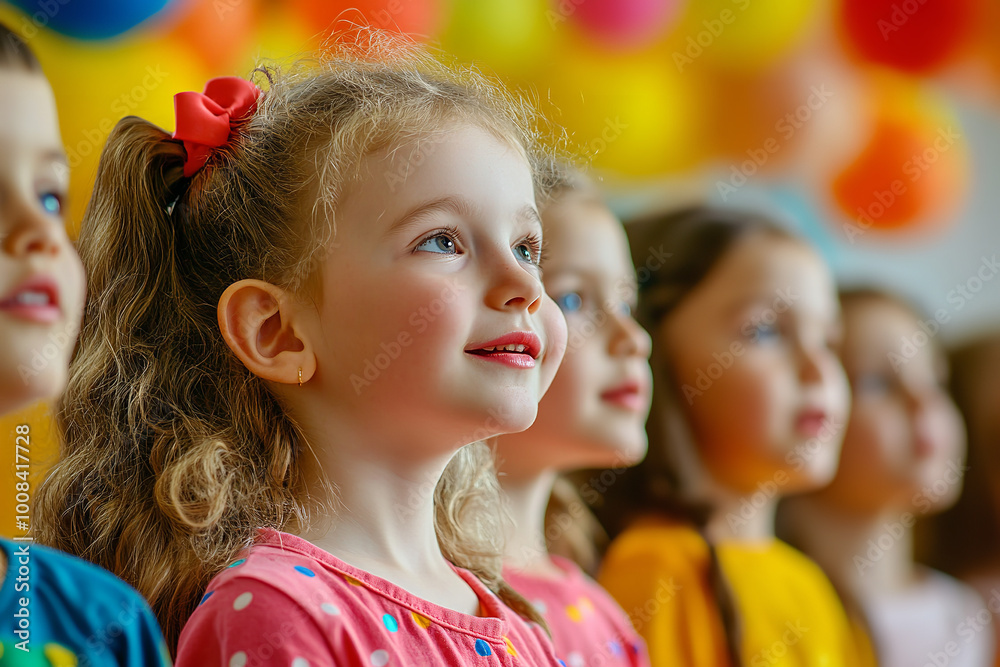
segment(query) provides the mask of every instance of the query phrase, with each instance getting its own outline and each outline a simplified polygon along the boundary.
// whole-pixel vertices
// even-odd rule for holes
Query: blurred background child
[[[929,335],[924,346],[905,345],[921,327],[921,317],[896,297],[874,290],[849,291],[841,295],[845,334],[840,355],[852,388],[852,406],[838,471],[831,484],[815,492],[786,500],[782,510],[783,533],[822,566],[870,632],[873,646],[882,667],[909,667],[947,658],[947,664],[981,667],[992,664],[994,640],[991,627],[976,632],[968,621],[986,606],[969,586],[914,562],[913,527],[918,519],[950,507],[960,493],[965,462],[965,432],[958,412],[947,391],[948,362],[936,338]]]
[[[950,354],[952,394],[964,418],[968,436],[968,450],[961,493],[954,505],[917,526],[917,554],[921,561],[961,579],[975,587],[985,604],[977,612],[973,627],[980,628],[990,616],[995,638],[1000,637],[1000,448],[1000,380],[1000,336],[994,333],[980,336],[960,346]],[[1000,665],[1000,650],[995,662]]]
[[[531,602],[548,623],[558,655],[571,667],[590,665],[647,665],[648,661],[643,643],[618,605],[574,562],[548,551],[547,542],[566,546],[586,566],[594,566],[592,516],[573,484],[558,475],[578,468],[621,467],[637,463],[646,452],[645,420],[648,414],[651,389],[648,335],[631,316],[636,297],[635,275],[624,229],[602,200],[597,188],[580,174],[572,174],[541,212],[546,241],[544,288],[566,316],[569,334],[567,352],[552,385],[540,404],[537,420],[528,430],[496,439],[500,480],[515,520],[506,545],[504,574],[508,582]],[[561,487],[553,498],[553,487]]]
[[[821,259],[809,246],[754,215],[706,209],[691,209],[638,222],[627,228],[640,279],[639,318],[652,336],[653,404],[649,425],[650,445],[646,460],[634,469],[633,478],[613,485],[604,513],[618,535],[608,551],[599,580],[634,618],[638,632],[647,640],[653,665],[859,665],[845,612],[828,579],[812,561],[774,536],[774,511],[781,496],[823,486],[834,476],[850,394],[835,348],[840,338],[839,307],[832,277]]]

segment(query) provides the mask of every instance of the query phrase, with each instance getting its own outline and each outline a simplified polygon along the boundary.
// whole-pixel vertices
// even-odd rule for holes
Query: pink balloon
[[[605,45],[620,48],[633,48],[644,45],[662,34],[670,20],[677,15],[681,0],[552,0],[554,15],[570,19],[586,32]]]

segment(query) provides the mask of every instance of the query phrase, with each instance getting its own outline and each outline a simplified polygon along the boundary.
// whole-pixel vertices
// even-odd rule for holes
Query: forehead
[[[1,155],[35,149],[48,150],[62,150],[60,135],[53,94],[47,80],[39,74],[24,72],[0,67],[0,137]]]
[[[595,198],[573,193],[545,207],[542,216],[547,249],[545,267],[546,275],[556,272],[570,271],[618,276],[633,273],[627,238],[623,227],[606,206]]]
[[[745,302],[780,296],[779,291],[789,295],[793,309],[828,314],[839,310],[832,276],[818,255],[802,242],[765,233],[754,233],[735,244],[721,259],[704,283],[707,291],[712,292],[720,303]]]
[[[843,307],[844,333],[843,355],[845,366],[866,366],[876,363],[888,363],[888,354],[893,353],[903,356],[903,341],[912,339],[917,332],[921,331],[918,318],[901,305],[882,298],[858,298],[847,300]],[[936,340],[921,346],[911,355],[907,356],[907,365],[931,364],[935,369],[946,362]]]
[[[458,188],[472,184],[482,185],[484,178],[494,184],[499,194],[505,192],[512,187],[523,193],[526,185],[534,193],[531,170],[523,149],[499,138],[489,131],[473,125],[461,124],[414,133],[401,140],[375,150],[364,156],[360,161],[359,177],[351,189],[355,192],[388,197],[411,193],[428,195],[443,189]]]

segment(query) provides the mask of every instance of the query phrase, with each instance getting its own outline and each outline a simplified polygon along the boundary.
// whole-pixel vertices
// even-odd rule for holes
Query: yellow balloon
[[[540,84],[540,98],[550,97],[554,109],[542,109],[553,121],[566,127],[573,143],[592,159],[594,167],[613,171],[626,176],[651,176],[693,167],[703,157],[706,143],[702,109],[705,99],[705,90],[698,76],[681,76],[670,66],[657,59],[634,56],[613,56],[591,52],[568,53],[548,73],[547,81]]]
[[[817,16],[817,0],[699,0],[686,3],[684,13],[665,43],[668,57],[680,73],[708,65],[738,70],[759,70],[773,64],[787,54],[805,38],[811,26],[809,21]]]
[[[547,0],[455,0],[451,9],[448,21],[441,35],[441,43],[444,49],[463,60],[481,63],[489,69],[507,75],[523,74],[536,68],[548,55],[555,32],[559,24]]]
[[[327,35],[310,31],[302,22],[285,10],[279,11],[277,7],[271,7],[264,11],[259,24],[259,28],[252,40],[254,47],[246,56],[243,67],[247,73],[263,62],[282,64],[294,59],[313,56]]]

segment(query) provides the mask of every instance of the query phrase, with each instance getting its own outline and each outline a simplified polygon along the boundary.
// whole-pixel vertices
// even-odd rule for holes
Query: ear
[[[305,315],[298,299],[285,290],[263,281],[249,279],[236,282],[229,286],[220,298],[217,311],[219,325],[223,337],[229,347],[249,370],[263,379],[279,383],[294,384],[299,383],[299,368],[302,374],[301,381],[306,382],[316,370],[316,359],[310,341],[303,335]]]

